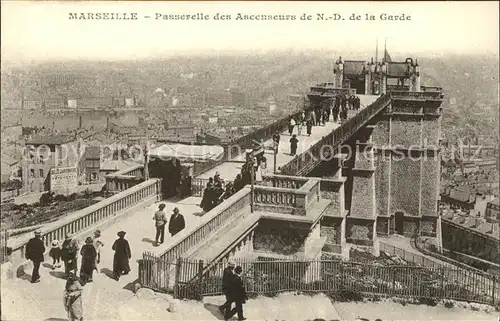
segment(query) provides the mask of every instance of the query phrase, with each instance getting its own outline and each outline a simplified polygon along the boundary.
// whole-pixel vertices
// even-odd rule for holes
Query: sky
[[[212,52],[234,51],[313,50],[364,52],[375,51],[376,38],[379,38],[379,49],[383,48],[386,37],[389,52],[499,54],[499,2],[272,2],[88,2],[38,2],[9,0],[1,2],[1,23],[2,59],[9,61],[60,59],[141,59],[208,50]],[[102,12],[138,13],[139,20],[69,20],[69,13]],[[238,21],[234,19],[237,13],[248,14],[271,14],[296,15],[297,21]],[[157,14],[208,14],[211,19],[207,21],[188,21],[154,20]],[[379,21],[382,14],[411,16],[411,21]],[[317,12],[331,17],[335,12],[347,20],[338,21],[315,21]],[[228,21],[217,21],[212,18],[217,12],[231,15],[233,19]],[[360,15],[363,20],[357,21],[348,20],[352,14]],[[313,20],[299,20],[303,13],[313,16]],[[365,21],[365,14],[374,15],[377,21]],[[143,16],[152,16],[148,20]]]

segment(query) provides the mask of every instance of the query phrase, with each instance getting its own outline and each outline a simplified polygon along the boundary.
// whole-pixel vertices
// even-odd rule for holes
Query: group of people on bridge
[[[98,266],[101,261],[101,250],[104,244],[101,240],[101,232],[97,230],[93,233],[93,237],[86,237],[84,245],[80,248],[78,240],[71,233],[67,233],[61,245],[58,240],[53,240],[48,254],[52,259],[52,269],[54,270],[61,267],[61,259],[64,264],[64,276],[67,280],[64,292],[64,306],[68,315],[69,320],[83,320],[82,293],[82,287],[88,283],[93,282],[93,277],[94,271],[99,271]],[[117,233],[118,239],[113,243],[112,248],[114,252],[113,263],[113,278],[118,281],[121,275],[127,275],[130,271],[129,261],[131,258],[131,252],[129,244],[125,238],[126,232],[121,231]],[[31,276],[31,283],[36,283],[40,282],[40,275],[39,270],[41,263],[45,261],[45,254],[46,250],[44,242],[41,237],[41,231],[37,230],[34,234],[34,237],[27,242],[25,254],[27,260],[32,261],[33,269]],[[81,257],[81,263],[78,277],[78,265],[79,253]]]
[[[208,181],[204,190],[202,200],[199,206],[203,209],[203,211],[207,212],[214,208],[225,200],[244,187],[245,183],[242,177],[242,175],[238,174],[234,181],[225,183],[223,179],[220,178],[220,173],[217,171],[214,177],[210,177]]]

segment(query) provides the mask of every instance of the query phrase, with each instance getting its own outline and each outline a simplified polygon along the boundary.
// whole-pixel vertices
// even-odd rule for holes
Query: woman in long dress
[[[69,321],[83,321],[83,314],[82,293],[82,289],[79,281],[75,274],[70,273],[67,281],[65,286],[64,297],[64,306],[67,313]]]
[[[121,275],[125,275],[130,272],[130,268],[129,261],[131,257],[131,252],[130,247],[128,241],[124,237],[127,232],[121,231],[117,233],[119,238],[113,243],[112,249],[115,251],[113,263],[113,270],[114,278],[118,281]]]
[[[97,268],[96,264],[97,256],[97,252],[94,246],[92,237],[87,237],[85,244],[81,249],[80,253],[82,256],[82,263],[80,271],[80,277],[82,280],[83,284],[93,281],[93,271]]]

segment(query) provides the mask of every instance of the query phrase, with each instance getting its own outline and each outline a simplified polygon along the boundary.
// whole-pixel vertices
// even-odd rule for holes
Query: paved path
[[[155,236],[155,229],[152,217],[159,204],[155,204],[143,210],[133,214],[102,231],[102,240],[104,244],[101,254],[102,261],[99,267],[101,273],[95,276],[94,282],[86,285],[84,291],[85,316],[87,320],[106,320],[119,319],[116,310],[125,301],[133,296],[132,289],[132,284],[137,278],[137,260],[141,258],[143,252],[148,250],[161,251],[172,245],[172,240],[167,230],[165,242],[161,247],[154,247],[152,243]],[[66,315],[62,303],[63,290],[65,283],[63,277],[63,268],[52,270],[49,261],[44,263],[40,270],[41,282],[36,284],[29,283],[30,275],[26,275],[21,278],[2,282],[1,289],[2,315],[11,320],[35,320],[39,321],[54,318],[66,319]],[[117,237],[116,232],[124,230],[131,246],[132,258],[130,264],[132,270],[130,274],[117,281],[110,278],[113,264],[113,253],[111,246]],[[199,225],[202,212],[198,205],[202,199],[198,197],[191,197],[178,201],[163,201],[166,205],[167,217],[171,214],[174,207],[178,207],[185,218],[187,228]]]
[[[143,252],[149,250],[156,252],[166,249],[171,245],[172,241],[167,232],[165,243],[159,248],[153,246],[155,230],[152,218],[158,204],[154,204],[146,209],[133,214],[102,231],[102,240],[105,244],[101,254],[100,273],[94,277],[94,282],[85,286],[84,291],[84,320],[110,320],[123,319],[119,312],[123,310],[123,304],[133,297],[132,286],[137,277],[137,259],[141,258]],[[62,277],[63,273],[62,269],[52,270],[47,261],[40,270],[41,282],[33,285],[29,281],[30,275],[2,282],[1,287],[2,319],[9,320],[66,320],[66,314],[63,307],[62,300],[65,281]],[[131,266],[132,270],[130,274],[117,281],[110,278],[111,274],[113,257],[111,246],[117,237],[116,233],[121,230],[127,231],[126,238],[130,241],[132,254]],[[177,206],[186,219],[187,228],[200,224],[202,211],[198,206],[202,198],[196,197],[192,197],[177,201],[165,201],[167,216],[171,213],[173,208]],[[340,125],[331,121],[324,126],[314,126],[310,137],[305,136],[306,128],[303,128],[303,133],[299,138],[298,154],[302,153]],[[241,167],[241,163],[235,162],[227,162],[200,176],[200,178],[207,178],[214,175],[216,171],[220,172],[223,179],[233,180]],[[289,135],[286,130],[281,136],[277,165],[281,167],[294,158],[289,153]],[[360,96],[363,108],[376,100],[377,96]],[[273,156],[271,151],[268,158],[268,171],[273,172]],[[234,158],[233,161],[243,161],[244,154]],[[349,117],[353,116],[355,112],[351,111]],[[273,140],[268,140],[266,144],[271,144]]]
[[[341,123],[333,121],[333,115],[330,121],[323,126],[313,126],[311,136],[307,136],[305,126],[303,126],[301,136],[296,136],[299,140],[297,151],[297,156],[306,151],[313,145],[332,132],[332,131],[341,126]],[[216,172],[219,172],[222,179],[233,181],[235,177],[241,171],[242,163],[237,163],[245,160],[245,155],[244,153],[230,159],[235,162],[226,162],[198,176],[198,178],[207,179],[214,176]],[[289,141],[291,137],[286,129],[281,133],[281,137],[278,150],[276,165],[280,167],[290,162],[295,157],[290,154],[290,145]],[[273,173],[274,169],[274,156],[272,150],[266,150],[267,168],[267,173]],[[372,95],[360,95],[362,109],[374,102],[379,97]],[[264,142],[265,146],[272,146],[273,142],[272,138]],[[352,117],[357,113],[349,109],[348,118]],[[294,128],[293,134],[297,134],[297,128]]]

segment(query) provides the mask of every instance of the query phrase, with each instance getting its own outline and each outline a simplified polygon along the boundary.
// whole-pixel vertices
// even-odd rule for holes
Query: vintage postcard
[[[1,249],[1,321],[198,320],[315,321],[352,320],[498,320],[500,304],[499,205],[499,2],[377,2],[251,1],[9,1],[1,1]]]

